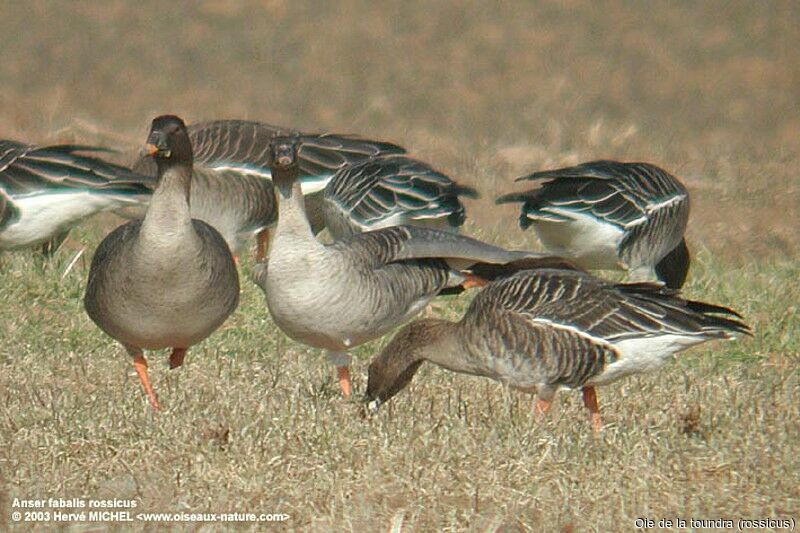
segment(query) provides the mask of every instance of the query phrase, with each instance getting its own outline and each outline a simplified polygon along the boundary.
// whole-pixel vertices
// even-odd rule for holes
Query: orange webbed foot
[[[350,373],[348,366],[338,366],[337,369],[337,374],[340,387],[343,398],[350,398],[352,391],[352,387]]]
[[[143,355],[134,355],[133,360],[134,367],[143,388],[151,406],[155,411],[160,410],[160,404],[149,380],[148,371],[148,365],[146,360]]]
[[[598,403],[595,388],[592,386],[586,386],[582,388],[584,406],[586,407],[590,414],[590,420],[594,435],[598,434],[603,427],[603,423],[601,417]]]
[[[534,412],[538,420],[543,419],[547,414],[552,406],[552,402],[541,398],[537,398],[534,408]]]

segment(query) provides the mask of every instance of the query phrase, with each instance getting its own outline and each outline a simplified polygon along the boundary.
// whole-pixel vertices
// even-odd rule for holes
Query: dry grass
[[[471,232],[504,244],[535,247],[534,237],[517,231],[513,207],[494,208],[492,197],[512,189],[511,178],[530,170],[597,157],[654,160],[682,177],[694,195],[689,244],[698,256],[686,293],[740,309],[757,332],[752,340],[707,345],[684,355],[660,372],[601,389],[600,398],[610,428],[594,440],[575,394],[562,394],[555,418],[541,425],[533,420],[532,400],[484,380],[424,368],[412,387],[376,418],[362,419],[358,403],[338,399],[331,373],[318,354],[287,339],[272,324],[258,289],[244,282],[241,307],[222,330],[192,350],[183,369],[169,372],[160,353],[151,355],[153,380],[168,410],[156,416],[149,411],[123,352],[92,324],[81,309],[86,262],[60,277],[75,250],[94,247],[111,221],[87,224],[50,263],[24,252],[0,257],[0,512],[5,522],[13,497],[139,498],[143,510],[285,512],[293,517],[284,526],[299,529],[427,529],[476,530],[630,529],[636,517],[800,517],[800,372],[799,166],[797,134],[800,129],[800,9],[795,2],[723,2],[659,4],[548,2],[537,4],[451,3],[275,2],[136,3],[32,2],[5,9],[0,22],[0,136],[40,142],[61,139],[111,143],[127,150],[142,141],[151,116],[169,110],[192,120],[241,116],[305,128],[355,132],[396,141],[485,194],[470,205]],[[357,350],[356,388],[364,389],[363,367],[380,342]],[[449,299],[443,313],[456,318],[467,302]]]

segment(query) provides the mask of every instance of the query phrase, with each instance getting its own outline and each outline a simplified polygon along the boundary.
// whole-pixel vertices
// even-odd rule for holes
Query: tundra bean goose
[[[219,120],[194,124],[188,127],[189,136],[194,148],[191,213],[193,217],[209,223],[223,235],[234,253],[239,253],[252,236],[259,235],[257,258],[263,259],[268,237],[267,229],[274,225],[277,218],[274,189],[271,179],[269,142],[279,132],[292,133],[292,130],[253,121],[235,120]],[[304,143],[299,157],[299,170],[303,193],[312,195],[311,202],[320,203],[321,192],[336,171],[348,165],[379,155],[405,153],[404,149],[394,144],[347,135],[297,133]],[[156,170],[151,159],[142,157],[133,168],[154,175]],[[316,232],[324,225],[320,214],[315,221]]]
[[[543,414],[559,387],[580,388],[595,431],[602,426],[594,388],[632,374],[656,370],[672,354],[708,340],[733,338],[738,334],[750,334],[744,323],[723,315],[740,315],[724,307],[684,299],[658,283],[617,284],[575,271],[541,269],[537,271],[522,271],[490,284],[477,295],[460,321],[455,323],[439,319],[421,319],[406,325],[371,363],[366,398],[376,408],[408,385],[421,363],[428,361],[452,371],[493,378],[514,388],[538,394],[537,410]]]
[[[98,212],[116,209],[123,206],[146,204],[151,190],[147,187],[155,182],[153,178],[137,174],[126,168],[81,153],[104,151],[97,147],[73,145],[60,145],[39,147],[8,140],[0,140],[0,250],[22,248],[57,240],[56,246],[64,239],[70,228]]]
[[[143,220],[131,221],[117,228],[102,241],[92,261],[84,302],[87,313],[101,329],[124,346],[132,358],[137,373],[152,407],[158,409],[159,403],[149,380],[143,349],[160,349],[171,347],[170,369],[180,366],[189,347],[201,341],[217,329],[236,308],[239,296],[238,274],[230,251],[224,239],[211,225],[190,217],[190,185],[192,178],[192,146],[183,121],[176,116],[161,116],[153,120],[146,150],[156,160],[158,183]]]
[[[347,397],[351,390],[349,375],[349,349],[376,338],[415,315],[437,294],[444,289],[460,285],[474,278],[460,270],[476,263],[508,263],[531,254],[510,252],[451,232],[411,226],[400,226],[371,231],[326,245],[317,240],[307,218],[299,180],[300,174],[298,154],[301,139],[294,137],[276,137],[272,143],[272,178],[277,189],[280,214],[267,262],[256,264],[252,278],[265,292],[267,305],[275,322],[289,337],[310,346],[326,350],[331,363],[337,366],[342,393]]]
[[[689,195],[685,188],[673,175],[652,164],[600,160],[566,168],[537,172],[517,180],[540,182],[540,188],[525,192],[510,194],[498,198],[498,203],[523,202],[519,223],[522,229],[533,226],[543,245],[551,252],[566,257],[584,269],[618,269],[630,271],[633,280],[659,279],[671,288],[680,288],[686,280],[690,259],[684,236],[690,210]]]

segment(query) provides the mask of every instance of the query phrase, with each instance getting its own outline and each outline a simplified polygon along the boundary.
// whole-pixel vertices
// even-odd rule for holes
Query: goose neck
[[[291,182],[280,181],[276,184],[278,203],[278,220],[276,232],[277,235],[286,234],[299,235],[305,238],[316,240],[312,231],[306,214],[305,203],[300,184],[298,180],[294,180]]]
[[[159,177],[158,184],[153,194],[143,222],[143,228],[144,232],[161,233],[171,233],[177,228],[187,227],[191,225],[190,204],[190,189],[192,169],[190,165],[173,165],[165,169],[159,169]]]

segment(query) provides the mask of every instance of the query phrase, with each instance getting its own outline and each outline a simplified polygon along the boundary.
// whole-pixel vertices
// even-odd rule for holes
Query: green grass
[[[518,231],[514,206],[494,207],[493,198],[515,188],[512,178],[537,169],[602,157],[651,160],[676,173],[689,186],[693,204],[688,236],[694,258],[686,295],[740,310],[754,330],[754,338],[707,344],[682,354],[656,374],[628,379],[598,390],[607,429],[593,438],[578,393],[561,392],[550,420],[534,420],[533,399],[492,382],[424,366],[412,385],[374,417],[364,417],[360,402],[340,399],[332,370],[319,352],[290,341],[271,323],[260,289],[247,280],[248,259],[242,267],[242,305],[219,331],[191,350],[182,369],[168,371],[165,352],[149,354],[152,380],[166,410],[151,413],[126,354],[87,319],[81,301],[91,252],[116,221],[107,215],[82,226],[49,262],[28,251],[0,255],[0,524],[9,520],[13,498],[137,498],[143,511],[289,513],[291,530],[532,530],[632,530],[635,518],[800,517],[800,316],[800,208],[798,135],[800,99],[800,8],[793,2],[729,2],[649,4],[428,2],[212,2],[181,5],[78,2],[31,2],[5,9],[0,24],[0,137],[32,141],[104,142],[133,152],[155,113],[176,112],[191,120],[245,117],[304,128],[356,133],[396,141],[484,195],[468,204],[468,234],[516,248],[537,248],[534,233]],[[358,397],[365,387],[365,367],[387,338],[355,350],[354,383]],[[471,296],[444,299],[438,312],[455,320]],[[85,254],[65,276],[67,264],[85,246]]]
[[[124,351],[89,322],[80,305],[87,267],[80,263],[61,280],[61,275],[72,254],[61,254],[45,265],[31,253],[6,254],[0,277],[0,333],[6,341],[0,349],[0,454],[6,498],[31,497],[139,498],[144,511],[289,512],[292,527],[372,529],[400,520],[413,529],[545,528],[545,524],[603,529],[631,525],[636,517],[784,516],[797,512],[798,497],[800,389],[796,265],[778,262],[756,271],[728,267],[700,254],[687,293],[739,308],[757,332],[753,339],[709,344],[683,354],[659,373],[626,380],[599,391],[608,429],[594,439],[576,393],[561,393],[551,420],[535,421],[532,398],[488,381],[424,367],[412,386],[375,417],[364,417],[359,402],[340,400],[332,371],[319,353],[286,339],[269,320],[260,289],[245,281],[240,308],[219,333],[192,349],[184,368],[167,371],[165,352],[150,355],[152,377],[166,410],[156,415],[148,407]],[[363,392],[365,364],[382,341],[356,350],[355,388]],[[455,318],[469,298],[452,299],[441,313]]]

